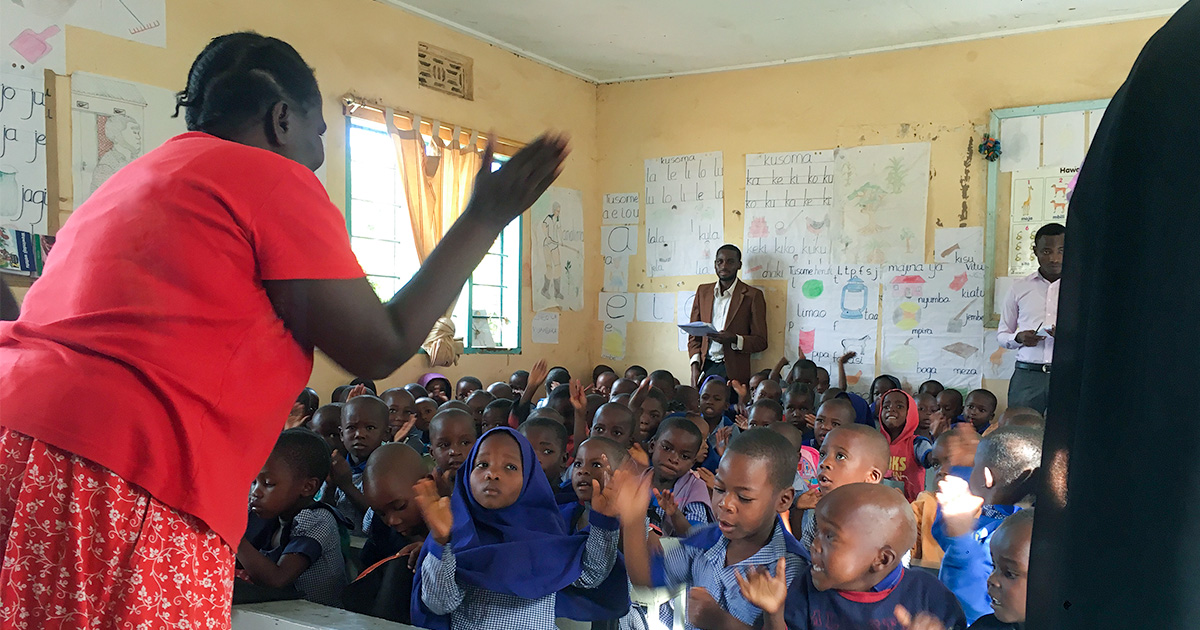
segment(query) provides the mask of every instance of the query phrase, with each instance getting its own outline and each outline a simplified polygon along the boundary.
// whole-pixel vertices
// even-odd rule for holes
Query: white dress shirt
[[[736,289],[742,283],[737,278],[727,291],[722,292],[720,281],[714,285],[714,298],[711,319],[712,326],[719,331],[724,331],[732,298]],[[708,355],[711,360],[718,363],[724,361],[724,348],[722,344],[710,339]],[[740,351],[743,346],[743,338],[740,334],[736,338],[731,349]],[[698,354],[691,357],[691,363],[698,363],[703,365],[703,357]]]
[[[1005,348],[1017,350],[1016,361],[1037,364],[1048,364],[1052,362],[1054,338],[1048,336],[1032,347],[1024,346],[1016,341],[1016,334],[1023,331],[1035,331],[1040,327],[1053,325],[1057,312],[1058,282],[1051,283],[1037,271],[1014,283],[1011,290],[1004,300],[997,336],[999,344]]]

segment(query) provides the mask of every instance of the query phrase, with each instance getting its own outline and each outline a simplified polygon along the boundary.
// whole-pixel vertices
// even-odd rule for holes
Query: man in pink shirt
[[[1017,350],[1015,371],[1010,381],[1008,396],[1008,406],[1027,406],[1045,414],[1047,405],[1054,340],[1045,330],[1054,326],[1052,319],[1057,312],[1057,282],[1061,276],[1065,233],[1065,226],[1051,222],[1039,229],[1034,238],[1034,251],[1040,267],[1036,272],[1016,282],[1003,303],[997,337],[1003,347]]]

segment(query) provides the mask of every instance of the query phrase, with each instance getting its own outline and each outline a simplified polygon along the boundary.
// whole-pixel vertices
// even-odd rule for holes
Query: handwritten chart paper
[[[617,293],[601,292],[599,296],[599,306],[598,319],[603,322],[611,322],[618,321],[627,322],[635,319],[636,311],[636,293]]]
[[[637,294],[637,321],[661,323],[671,323],[676,319],[675,315],[676,297],[675,293],[654,293],[644,292]]]
[[[646,255],[647,275],[653,277],[710,274],[716,249],[724,242],[723,211],[723,165],[720,151],[651,159],[645,161]]]
[[[1069,205],[1067,197],[1068,186],[1080,167],[1055,167],[1013,173],[1011,195],[1008,275],[1013,276],[1027,275],[1037,269],[1037,262],[1033,250],[1034,238],[1038,229],[1050,222],[1065,224]]]
[[[603,212],[602,223],[606,225],[638,225],[640,217],[639,193],[612,193],[604,195],[602,208]]]
[[[924,261],[926,216],[930,167],[930,143],[909,143],[840,149],[836,154],[837,173],[835,180],[836,195],[841,208],[834,260],[844,264],[918,263]]]
[[[639,230],[637,225],[603,225],[601,229],[601,236],[602,254],[606,256],[625,256],[636,255],[638,252]]]
[[[695,300],[695,291],[679,291],[676,295],[676,324],[686,324],[692,321],[691,316],[693,307]],[[678,350],[687,352],[689,335],[678,329]]]
[[[533,343],[546,344],[557,344],[559,337],[559,312],[541,312],[535,314],[532,323],[532,339]]]
[[[42,78],[2,72],[0,76],[0,126],[4,130],[0,141],[0,225],[35,234],[47,234],[47,179],[44,82]]]
[[[983,264],[984,260],[984,240],[983,227],[944,228],[935,229],[934,242],[934,256],[935,262],[958,264],[974,263]]]
[[[604,331],[602,337],[602,345],[601,354],[603,358],[615,360],[623,360],[626,352],[627,321],[612,321],[604,323]]]
[[[745,259],[743,270],[747,279],[784,279],[789,265],[827,264],[831,262],[831,216],[835,214],[835,150],[747,155],[744,248]]]
[[[847,363],[848,381],[854,391],[860,391],[854,386],[863,378],[867,387],[874,373],[879,315],[879,270],[878,266],[864,265],[860,266],[818,266],[793,268],[794,273],[789,277],[784,352],[790,361],[797,360],[801,351],[818,365],[835,366],[837,358],[853,350],[857,355]]]

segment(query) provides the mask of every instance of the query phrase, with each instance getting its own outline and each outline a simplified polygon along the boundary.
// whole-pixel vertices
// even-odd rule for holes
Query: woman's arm
[[[443,316],[502,229],[534,203],[559,175],[569,150],[565,136],[542,136],[522,149],[494,174],[491,170],[493,144],[489,142],[468,206],[410,281],[383,306],[365,278],[342,280],[276,280],[263,283],[274,307],[294,336],[303,344],[319,348],[347,371],[363,377],[384,378],[415,354],[438,318]]]

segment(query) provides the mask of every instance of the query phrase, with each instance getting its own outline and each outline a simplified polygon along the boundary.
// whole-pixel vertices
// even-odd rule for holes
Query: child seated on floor
[[[298,428],[281,433],[271,454],[251,485],[249,499],[250,520],[246,532],[237,549],[237,560],[252,583],[278,589],[294,588],[310,601],[331,606],[340,606],[342,593],[348,581],[341,546],[341,528],[349,526],[333,508],[313,500],[323,480],[329,475],[331,452],[325,442],[310,430]]]
[[[946,477],[950,470],[957,468],[970,469],[974,464],[975,451],[979,438],[975,434],[973,428],[963,425],[943,432],[934,442],[930,457],[929,481],[933,482],[934,489]],[[918,528],[918,539],[912,551],[910,561],[913,566],[936,570],[940,568],[944,552],[933,536],[932,527],[937,515],[938,505],[935,491],[926,490],[920,493],[915,500],[911,503]]]
[[[489,385],[485,390],[490,394],[492,394],[495,399],[503,399],[508,400],[511,402],[516,400],[509,384],[505,382],[498,381]]]
[[[820,452],[817,477],[818,487],[799,496],[790,511],[790,519],[794,532],[799,532],[797,537],[807,549],[816,535],[816,525],[814,509],[826,495],[836,488],[853,483],[880,483],[888,470],[889,460],[888,446],[885,439],[875,429],[854,423],[850,423],[833,429],[825,436]]]
[[[524,370],[516,370],[509,376],[508,384],[512,392],[514,399],[519,399],[524,393],[528,385],[529,372]]]
[[[309,422],[309,428],[324,439],[330,448],[331,452],[343,449],[341,434],[341,414],[344,403],[332,403],[319,407]]]
[[[662,536],[684,537],[695,526],[712,523],[712,508],[708,488],[702,480],[691,472],[704,436],[692,423],[682,417],[673,417],[661,423],[651,445],[651,470],[647,472],[653,478],[652,489],[654,497],[648,515],[650,529]]]
[[[904,569],[901,556],[912,546],[916,533],[912,513],[903,497],[892,488],[876,484],[854,483],[837,488],[823,497],[816,509],[817,534],[811,546],[811,567],[786,587],[779,575],[782,565],[776,566],[774,575],[761,567],[738,579],[741,596],[762,609],[765,617],[764,629],[779,630],[885,628],[902,627],[896,618],[898,606],[903,608],[903,614],[923,614],[953,630],[965,630],[966,622],[962,610],[950,592],[929,573]]]
[[[968,394],[965,403],[964,419],[974,427],[978,434],[982,435],[989,429],[995,417],[995,412],[998,404],[996,396],[991,392],[985,389],[975,389]]]
[[[896,389],[883,394],[879,411],[880,431],[888,441],[891,455],[889,480],[902,490],[906,499],[911,502],[925,489],[925,469],[929,464],[929,454],[932,449],[932,442],[927,438],[915,434],[919,421],[919,414],[915,401],[905,390]]]
[[[612,402],[603,405],[598,409],[592,421],[589,437],[605,437],[611,439],[627,449],[633,446],[636,426],[633,413],[628,406],[620,403]]]
[[[481,419],[480,434],[485,433],[489,430],[501,426],[509,426],[510,415],[514,404],[511,400],[501,398],[489,402],[481,414]]]
[[[939,577],[955,594],[971,622],[991,612],[992,608],[987,593],[987,577],[993,567],[986,553],[989,540],[1000,522],[1024,507],[1030,507],[1038,483],[1042,452],[1042,432],[1032,428],[1011,426],[994,431],[979,442],[968,481],[952,475],[940,483],[938,492],[939,511],[933,527],[933,535],[944,551]]]
[[[460,400],[465,402],[470,395],[475,392],[483,389],[482,381],[474,376],[465,376],[460,378],[456,386],[456,392],[455,399]]]
[[[963,416],[964,408],[964,401],[962,393],[956,389],[946,389],[937,395],[937,399],[940,410],[951,425],[967,421]]]
[[[393,388],[385,391],[379,396],[388,406],[389,410],[388,423],[388,442],[405,442],[419,451],[423,444],[416,429],[418,414],[415,400],[409,392],[402,388]]]
[[[415,499],[413,485],[427,474],[426,463],[414,449],[401,443],[384,444],[371,455],[363,475],[363,493],[371,507],[364,520],[366,539],[360,554],[360,562],[365,570],[346,588],[343,600],[348,610],[403,623],[410,623],[410,599],[416,554],[427,532]]]
[[[566,428],[560,421],[544,416],[538,416],[529,419],[520,426],[518,430],[533,446],[540,466],[552,488],[557,489],[562,483],[569,459],[567,448],[568,433]]]
[[[452,490],[455,477],[478,437],[473,418],[469,412],[451,408],[437,413],[431,421],[430,436],[430,453],[434,460],[435,466],[431,476],[444,496],[448,496]]]
[[[467,405],[476,423],[477,429],[482,435],[483,413],[487,406],[496,399],[484,390],[475,390],[470,393],[463,402]]]
[[[633,585],[653,588],[689,586],[686,629],[724,627],[732,623],[756,625],[763,614],[759,607],[746,600],[737,587],[736,575],[752,567],[778,566],[788,585],[808,567],[807,553],[784,528],[778,513],[793,503],[792,485],[797,464],[796,452],[786,438],[768,429],[749,429],[732,439],[717,469],[713,501],[716,524],[694,528],[687,538],[670,544],[664,542],[662,552],[652,551],[646,537],[645,516],[650,504],[652,479],[624,469],[617,470],[609,487],[616,488],[627,571]]]
[[[938,436],[933,433],[934,429],[943,430],[948,429],[949,426],[933,427],[934,415],[939,413],[940,409],[934,396],[927,393],[919,393],[913,397],[918,409],[918,425],[916,431],[916,435],[932,440]]]
[[[362,536],[362,524],[368,505],[362,493],[362,474],[369,456],[388,438],[388,406],[383,400],[371,395],[362,395],[350,399],[343,405],[341,417],[342,450],[335,451],[331,462],[330,481],[323,489],[321,499],[325,503],[336,506],[337,510],[352,524],[351,533]]]
[[[840,426],[847,426],[856,423],[856,411],[850,399],[836,397],[823,402],[820,406],[816,415],[816,419],[813,430],[812,446],[819,450],[829,432]]]
[[[666,415],[668,398],[658,388],[642,386],[630,400],[629,405],[637,420],[637,429],[635,438],[636,442],[645,442],[651,439],[657,431],[660,424]],[[643,396],[638,396],[643,390],[645,392]]]
[[[763,398],[754,403],[750,408],[748,416],[748,423],[750,428],[767,428],[776,423],[784,422],[784,410],[781,404],[774,400],[769,398]]]
[[[607,490],[592,496],[588,535],[569,535],[531,444],[519,432],[503,427],[492,430],[473,447],[464,464],[469,473],[457,476],[451,498],[442,498],[431,480],[419,481],[415,489],[418,503],[430,533],[419,555],[411,605],[412,623],[423,628],[478,629],[484,619],[490,627],[555,630],[556,611],[589,606],[572,606],[577,599],[594,603],[591,595],[615,595],[624,602],[609,607],[607,618],[617,619],[629,610],[628,592],[589,594],[585,591],[605,584],[617,561],[618,534],[611,495]]]
[[[628,458],[628,451],[612,440],[602,437],[594,437],[586,440],[582,443],[570,468],[570,483],[573,499],[569,501],[559,501],[560,512],[568,529],[568,533],[572,534],[586,531],[589,524],[589,515],[592,497],[596,491],[603,491],[615,469],[619,468]]]

